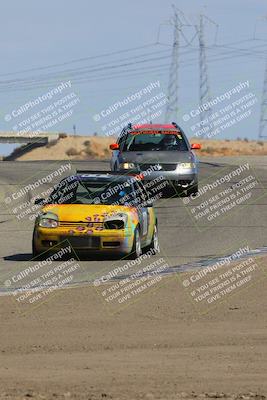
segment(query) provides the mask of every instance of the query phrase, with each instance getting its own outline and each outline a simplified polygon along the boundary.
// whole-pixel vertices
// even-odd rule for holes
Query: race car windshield
[[[54,204],[95,204],[124,205],[129,197],[129,195],[132,191],[131,184],[125,181],[123,182],[114,181],[110,182],[105,182],[97,180],[78,180],[74,183],[76,184],[67,182],[65,185],[61,185],[59,189],[56,188],[50,197],[50,202]]]
[[[188,147],[186,142],[182,135],[177,133],[167,133],[169,134],[163,133],[142,133],[138,134],[130,134],[125,141],[123,151],[188,151]]]

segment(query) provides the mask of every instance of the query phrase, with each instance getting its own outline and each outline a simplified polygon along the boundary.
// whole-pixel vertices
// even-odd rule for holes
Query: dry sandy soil
[[[39,160],[52,160],[56,159],[61,160],[71,159],[76,160],[99,159],[104,159],[109,158],[111,153],[108,146],[116,140],[114,138],[106,136],[101,137],[87,136],[67,136],[69,137],[59,139],[55,144],[44,147],[36,148],[21,156],[15,159],[20,161]],[[220,140],[191,139],[191,142],[199,143],[202,145],[202,149],[196,153],[199,155],[208,156],[230,156],[253,155],[267,155],[267,142],[257,141],[231,140],[233,141]]]
[[[70,160],[68,159],[76,160],[99,159],[105,159],[109,157],[111,153],[109,149],[109,145],[114,142],[114,139],[106,136],[102,137],[86,136],[68,136],[60,139],[56,142],[48,145],[30,150],[30,144],[29,147],[29,151],[16,159],[20,161],[39,160]]]
[[[6,296],[1,298],[0,319],[1,354],[0,373],[0,399],[57,399],[181,399],[222,398],[263,400],[267,392],[267,318],[266,283],[264,279],[233,295],[205,314],[201,314],[190,301],[177,275],[161,280],[158,289],[139,297],[138,301],[113,316],[109,314],[94,287],[74,288],[59,291],[40,307],[21,314],[21,310],[15,307],[14,300]]]

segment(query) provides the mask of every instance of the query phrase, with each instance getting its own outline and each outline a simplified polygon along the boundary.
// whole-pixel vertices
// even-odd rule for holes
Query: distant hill
[[[18,148],[7,158],[20,161],[41,160],[65,160],[69,159],[76,160],[99,159],[106,159],[110,157],[111,152],[108,146],[116,140],[112,137],[104,136],[64,136],[58,139],[58,140],[41,147],[32,148],[31,145]],[[231,140],[209,140],[193,138],[190,143],[201,143],[202,149],[196,151],[199,156],[231,156],[254,155],[267,155],[267,141]]]
[[[15,159],[19,161],[40,160],[64,160],[71,159],[75,160],[98,159],[104,159],[109,157],[110,155],[109,145],[114,142],[115,139],[111,137],[83,136],[63,136],[57,140],[41,147],[33,148],[29,145],[25,149],[25,146],[16,149],[9,157],[9,159]],[[23,154],[21,154],[21,150],[23,150]]]

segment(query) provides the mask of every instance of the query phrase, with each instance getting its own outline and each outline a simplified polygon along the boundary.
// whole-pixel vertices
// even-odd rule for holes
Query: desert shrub
[[[90,144],[90,140],[86,140],[84,143],[85,146],[90,146],[91,142]]]
[[[247,143],[250,141],[246,138],[244,138],[243,141]]]
[[[72,147],[73,148],[68,149],[66,152],[67,155],[70,156],[75,156],[79,154],[80,153],[76,150],[78,149],[76,149]]]
[[[264,142],[263,141],[259,141],[256,143],[260,146],[264,146]]]
[[[58,141],[57,139],[52,139],[54,140],[49,141],[46,146],[46,148],[49,148],[55,145]]]
[[[84,153],[89,156],[92,157],[93,157],[97,156],[97,152],[96,154],[92,149],[88,148],[86,148],[85,150],[84,148]]]
[[[213,149],[212,148],[208,146],[206,149],[202,149],[205,151],[207,151],[205,152],[210,154],[213,153]]]

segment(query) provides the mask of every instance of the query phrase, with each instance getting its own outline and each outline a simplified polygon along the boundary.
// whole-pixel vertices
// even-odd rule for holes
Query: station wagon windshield
[[[122,151],[189,151],[187,144],[184,138],[181,134],[171,133],[142,133],[134,134],[130,133],[127,137],[123,145]]]

